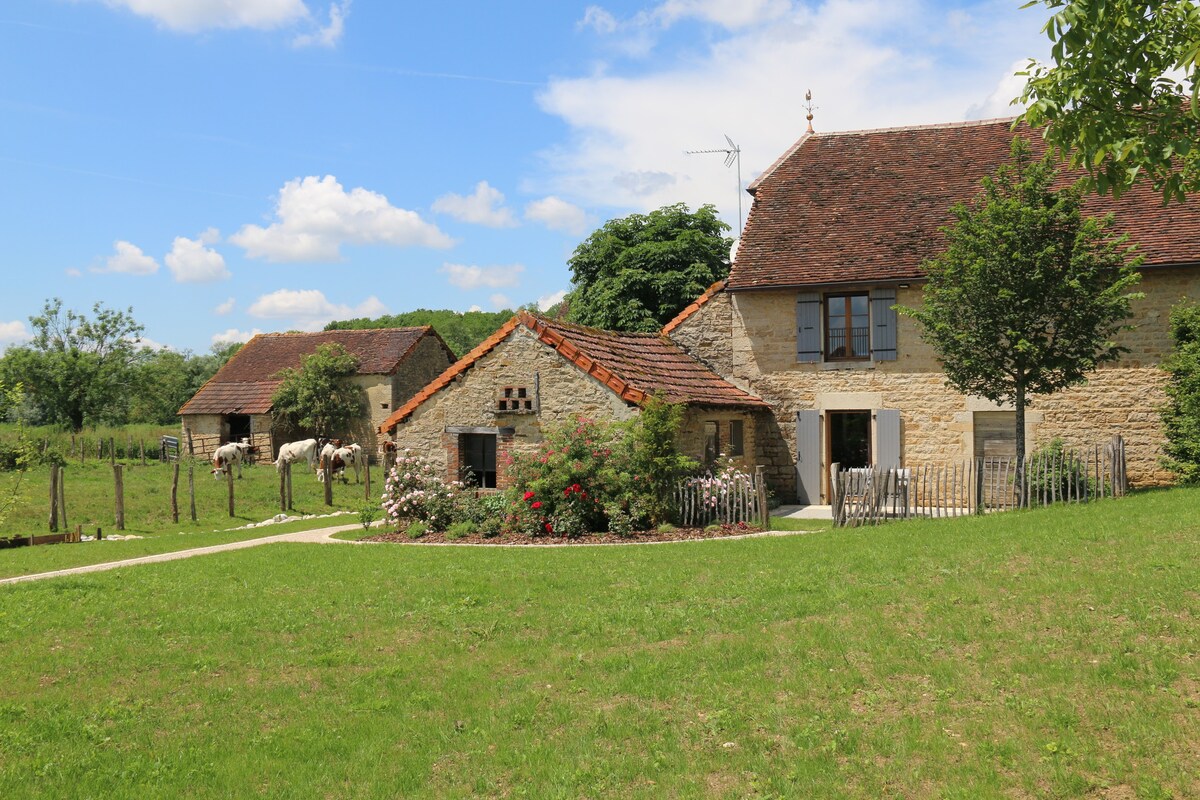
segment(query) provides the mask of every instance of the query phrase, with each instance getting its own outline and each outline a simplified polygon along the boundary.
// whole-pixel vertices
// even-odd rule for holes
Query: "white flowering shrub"
[[[723,511],[726,505],[731,502],[739,489],[746,490],[752,487],[753,479],[749,474],[738,469],[730,459],[723,459],[716,465],[717,471],[690,479],[687,485],[699,488],[701,504],[712,513]]]
[[[394,466],[388,474],[382,499],[382,507],[389,522],[398,529],[402,523],[421,522],[427,524],[431,530],[442,531],[454,522],[456,504],[463,487],[461,482],[445,482],[441,470],[425,458],[406,452],[398,455]]]

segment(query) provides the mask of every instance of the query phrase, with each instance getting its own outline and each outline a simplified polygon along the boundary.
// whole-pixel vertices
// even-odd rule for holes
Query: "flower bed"
[[[415,540],[403,531],[383,533],[363,538],[359,541],[374,542],[479,545],[525,545],[529,546],[560,545],[629,544],[702,540],[734,537],[763,532],[758,528],[744,524],[712,526],[705,528],[676,528],[635,532],[627,534],[597,533],[579,537],[567,537],[559,535],[532,536],[507,531],[491,537],[476,533],[454,536],[443,531],[427,533]]]

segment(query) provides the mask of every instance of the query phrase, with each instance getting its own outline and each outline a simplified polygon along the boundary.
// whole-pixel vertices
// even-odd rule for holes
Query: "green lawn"
[[[283,545],[0,589],[0,797],[520,797],[1183,798],[1200,796],[1200,490],[1175,490],[1076,507],[770,538],[625,548],[502,549],[381,545]]]

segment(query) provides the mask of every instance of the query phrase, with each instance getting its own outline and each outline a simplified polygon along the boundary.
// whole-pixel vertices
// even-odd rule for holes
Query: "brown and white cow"
[[[361,482],[361,469],[363,461],[363,454],[361,446],[355,443],[335,449],[333,456],[334,460],[332,468],[334,472],[339,472],[345,481],[345,469],[348,467],[354,470],[357,484]]]
[[[242,464],[245,459],[246,455],[254,451],[253,447],[247,443],[241,442],[222,444],[214,453],[212,463],[214,467],[212,471],[214,478],[219,479],[224,475],[231,472],[233,466],[237,465],[238,479],[242,478]]]

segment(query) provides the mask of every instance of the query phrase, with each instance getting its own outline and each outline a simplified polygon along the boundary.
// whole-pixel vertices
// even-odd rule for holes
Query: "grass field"
[[[0,588],[0,797],[644,797],[1183,798],[1200,796],[1200,581],[1200,490],[1173,490],[1074,507],[762,539],[616,548],[513,549],[278,545],[178,562]]]
[[[271,464],[244,467],[242,480],[235,479],[235,517],[228,515],[228,490],[224,480],[213,480],[206,462],[196,462],[194,473],[198,521],[190,521],[186,465],[182,466],[178,495],[180,522],[170,521],[170,490],[173,465],[150,462],[146,467],[137,462],[127,464],[124,471],[125,531],[142,539],[0,549],[0,578],[171,551],[351,521],[350,517],[331,521],[312,520],[262,529],[228,530],[269,519],[279,513],[279,477]],[[80,524],[89,536],[101,527],[107,537],[115,533],[115,494],[112,470],[108,463],[90,460],[83,464],[68,464],[64,469],[68,527]],[[0,539],[48,533],[49,489],[49,467],[38,466],[26,473],[21,486],[22,499],[0,527]],[[293,509],[288,515],[321,515],[340,510],[357,511],[365,502],[364,485],[334,483],[334,506],[325,507],[323,486],[305,470],[293,469]],[[380,468],[373,467],[373,495],[382,492]]]

